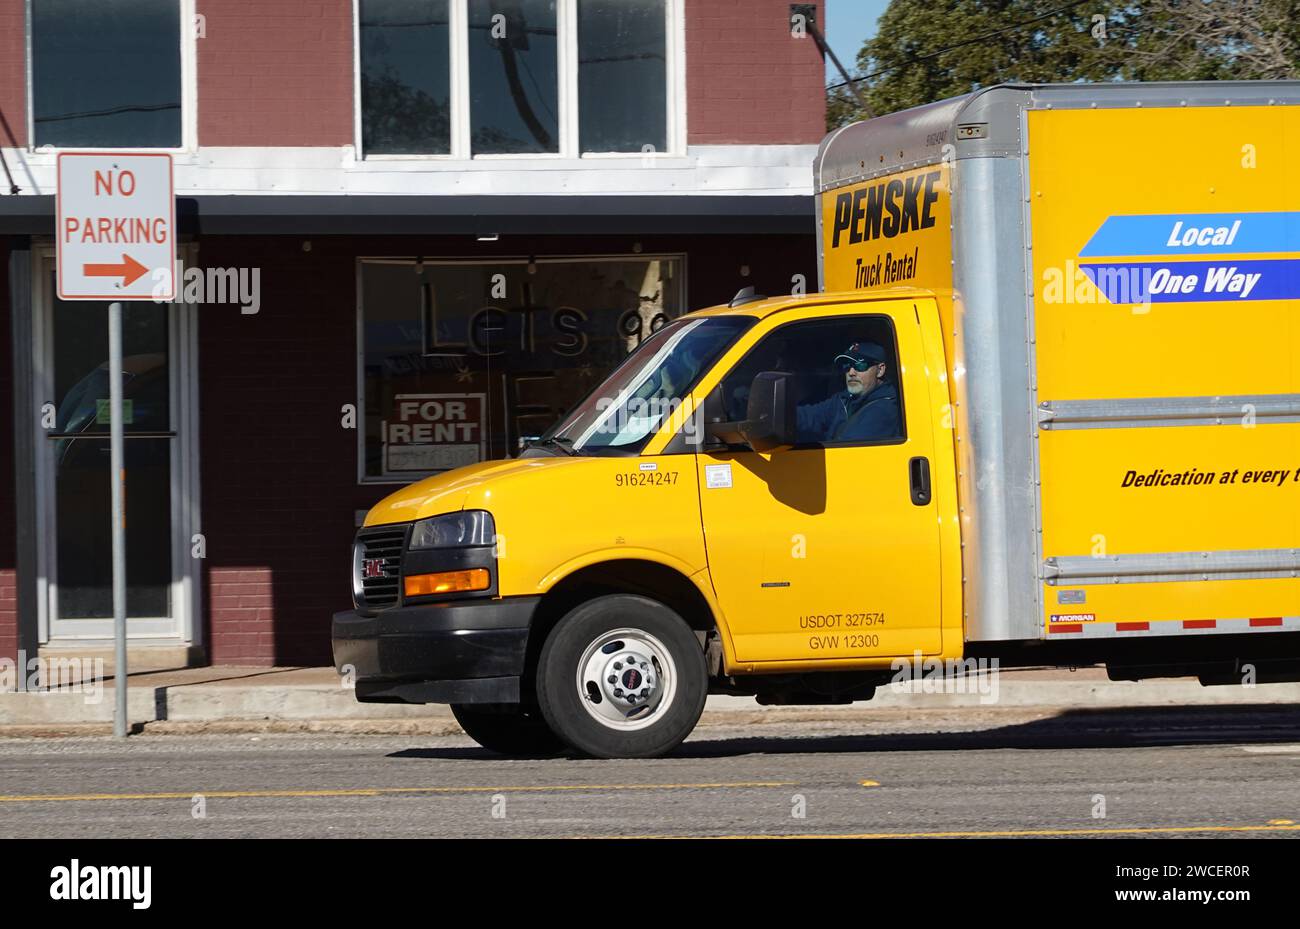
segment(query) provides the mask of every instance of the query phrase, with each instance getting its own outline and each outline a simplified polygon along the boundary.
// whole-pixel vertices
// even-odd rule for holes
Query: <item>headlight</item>
[[[454,547],[484,546],[493,544],[495,536],[495,525],[490,512],[479,510],[472,510],[432,517],[416,522],[413,528],[409,544],[411,550]]]

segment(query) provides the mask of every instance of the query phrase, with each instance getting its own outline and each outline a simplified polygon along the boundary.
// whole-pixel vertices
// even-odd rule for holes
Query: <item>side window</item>
[[[794,376],[800,446],[856,445],[900,442],[906,436],[896,338],[891,320],[887,316],[865,315],[789,323],[768,334],[725,376],[718,388],[727,421],[737,421],[745,419],[751,382],[758,373],[778,370]]]

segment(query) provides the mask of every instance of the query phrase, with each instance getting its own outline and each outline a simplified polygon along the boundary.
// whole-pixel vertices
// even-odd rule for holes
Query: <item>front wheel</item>
[[[451,710],[458,723],[471,738],[484,748],[503,755],[517,757],[534,757],[555,755],[565,749],[565,743],[552,732],[545,720],[534,710],[528,711],[518,705],[470,704],[451,704]]]
[[[565,616],[551,633],[541,652],[536,675],[539,707],[552,730],[573,748],[598,758],[658,757],[672,750],[689,735],[702,714],[707,693],[707,666],[697,636],[677,613],[661,603],[640,596],[610,595],[584,603]]]

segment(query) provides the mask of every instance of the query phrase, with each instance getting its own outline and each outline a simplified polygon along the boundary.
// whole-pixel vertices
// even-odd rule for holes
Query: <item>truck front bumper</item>
[[[520,701],[520,680],[524,670],[529,625],[541,597],[511,597],[392,608],[370,617],[351,610],[333,615],[332,642],[336,670],[355,681],[356,696],[359,702],[414,703],[514,703]]]

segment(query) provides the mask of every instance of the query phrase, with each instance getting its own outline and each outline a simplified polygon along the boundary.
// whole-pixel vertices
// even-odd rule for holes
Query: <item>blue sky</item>
[[[855,69],[856,56],[864,41],[874,35],[876,28],[876,21],[888,5],[888,0],[825,0],[826,20],[823,30],[830,46],[851,75]],[[826,63],[827,81],[839,81],[838,74],[828,55]]]

